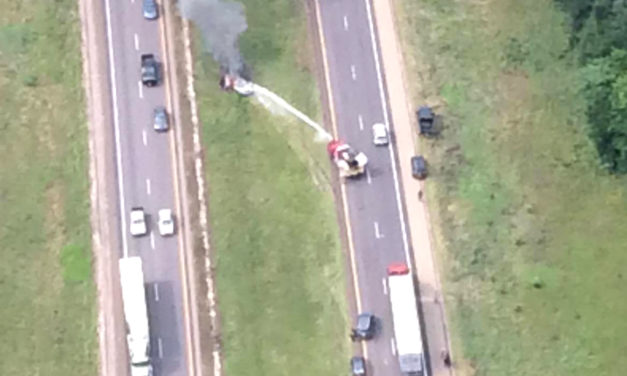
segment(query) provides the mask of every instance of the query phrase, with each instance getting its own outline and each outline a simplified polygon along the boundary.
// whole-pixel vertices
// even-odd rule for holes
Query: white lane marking
[[[344,28],[347,32],[348,28],[348,20],[346,15],[343,18]]]
[[[143,86],[141,81],[138,81],[139,98],[143,98]]]
[[[378,240],[379,239],[383,237],[381,233],[380,232],[378,221],[377,223],[375,220],[374,224],[375,236]]]
[[[152,231],[150,234],[150,244],[152,249],[155,250],[155,241],[154,234]]]
[[[126,235],[126,214],[124,195],[124,186],[121,149],[119,118],[119,113],[117,99],[116,75],[112,33],[110,0],[105,0],[106,22],[108,46],[110,74],[110,80],[112,99],[114,128],[116,151],[116,164],[118,179],[118,194],[119,198],[122,238],[123,257],[128,257],[128,247]]]
[[[382,277],[382,282],[384,295],[388,295],[387,280],[388,279],[384,277],[383,279]]]
[[[358,121],[360,130],[364,131],[363,130],[364,126],[363,121],[363,119],[361,115],[358,115]]]
[[[396,354],[396,350],[395,341],[393,337],[390,340],[392,354],[395,356]]]
[[[147,146],[147,134],[145,130],[142,130],[142,138],[144,146]]]
[[[146,190],[148,195],[152,194],[151,193],[151,183],[150,179],[146,179]]]
[[[139,38],[137,33],[134,33],[134,40],[135,50],[139,51]]]
[[[159,336],[158,341],[158,354],[159,358],[163,358],[163,347],[162,340]]]
[[[159,295],[158,284],[156,283],[155,282],[154,287],[155,301],[159,301]]]
[[[355,66],[353,65],[351,65],[351,76],[353,80],[356,80],[356,73]]]
[[[369,172],[369,170],[366,170],[367,183],[370,185],[372,184],[372,181],[371,176]]]
[[[389,119],[386,100],[383,86],[381,70],[379,59],[379,54],[377,47],[374,31],[373,18],[370,4],[370,0],[364,0],[366,7],[369,25],[371,41],[377,74],[378,86],[385,124],[389,129]],[[406,263],[411,269],[408,239],[405,219],[401,202],[401,198],[399,185],[399,181],[394,151],[394,147],[391,142],[388,149],[391,162],[395,190],[395,194],[403,238],[404,250],[405,251]]]

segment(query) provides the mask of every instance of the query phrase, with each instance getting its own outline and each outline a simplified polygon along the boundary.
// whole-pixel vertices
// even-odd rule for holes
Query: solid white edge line
[[[154,287],[155,301],[159,301],[159,296],[158,283],[154,283]]]
[[[128,257],[128,245],[125,231],[126,227],[126,213],[124,195],[124,184],[122,167],[121,144],[120,138],[119,115],[117,100],[117,96],[116,77],[114,53],[112,38],[111,15],[110,0],[105,0],[105,6],[107,35],[109,54],[110,80],[112,98],[114,130],[116,149],[116,163],[118,179],[118,183],[121,225],[121,232],[123,253],[124,257]]]
[[[413,269],[410,256],[408,238],[404,213],[401,201],[398,173],[396,163],[394,156],[394,147],[391,142],[388,149],[391,162],[395,189],[395,193],[401,226],[406,262],[410,269]],[[372,48],[375,61],[375,65],[381,102],[383,109],[384,120],[387,127],[389,128],[389,118],[387,104],[384,91],[379,58],[379,53],[376,40],[370,4],[370,0],[364,0],[366,7],[369,25]]]
[[[151,232],[150,235],[150,244],[152,249],[155,250],[155,243],[154,232]]]

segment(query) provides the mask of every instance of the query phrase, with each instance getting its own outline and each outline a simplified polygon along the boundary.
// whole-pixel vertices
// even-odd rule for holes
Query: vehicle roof
[[[362,329],[364,330],[369,328],[370,327],[373,316],[371,313],[362,313],[358,316],[357,325],[358,329]]]
[[[433,112],[431,108],[426,106],[423,106],[419,108],[417,112],[419,117],[422,118],[433,118]]]

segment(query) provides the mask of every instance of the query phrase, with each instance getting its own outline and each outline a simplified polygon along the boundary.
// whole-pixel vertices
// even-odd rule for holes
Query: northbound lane
[[[111,251],[116,253],[118,257],[140,256],[143,261],[151,337],[151,355],[155,376],[166,375],[187,375],[183,321],[183,303],[178,251],[178,237],[166,238],[159,237],[156,222],[158,210],[164,208],[176,209],[174,187],[171,137],[167,134],[157,134],[152,129],[152,111],[155,106],[162,105],[169,107],[166,87],[162,82],[158,87],[146,88],[140,82],[139,65],[141,53],[153,53],[159,61],[163,61],[160,21],[147,21],[142,16],[141,0],[116,1],[104,0],[108,45],[108,54],[113,113],[113,129],[115,142],[118,189],[121,244],[119,248]],[[128,232],[128,215],[132,206],[142,206],[148,215],[149,235],[139,238],[131,238]]]

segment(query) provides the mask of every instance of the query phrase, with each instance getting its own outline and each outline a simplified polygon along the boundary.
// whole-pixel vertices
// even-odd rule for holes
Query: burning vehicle
[[[226,73],[222,75],[219,83],[222,90],[227,91],[234,91],[243,96],[249,96],[255,93],[253,82],[248,81],[241,77],[230,73]]]

